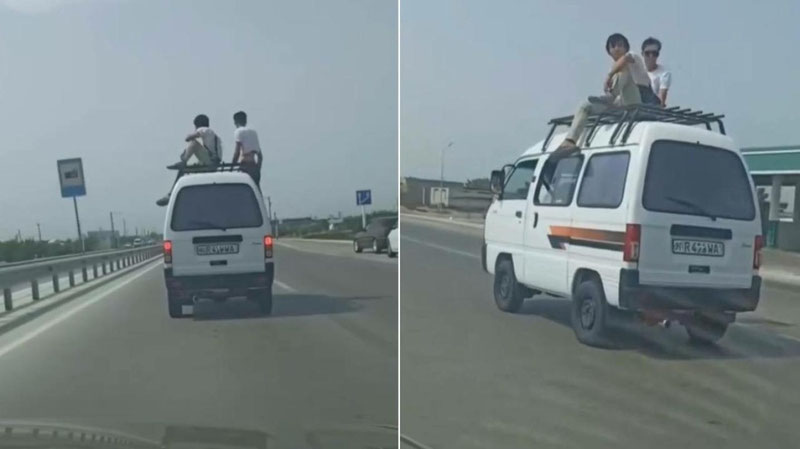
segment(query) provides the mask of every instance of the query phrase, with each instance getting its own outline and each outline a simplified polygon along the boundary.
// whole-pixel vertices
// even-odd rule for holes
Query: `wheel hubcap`
[[[591,329],[594,323],[596,315],[596,310],[593,301],[589,298],[584,298],[581,304],[580,311],[580,316],[581,326],[585,329]]]

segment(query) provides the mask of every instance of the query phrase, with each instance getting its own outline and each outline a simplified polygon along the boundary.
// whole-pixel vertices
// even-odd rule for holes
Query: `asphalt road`
[[[700,348],[688,344],[684,329],[677,324],[668,329],[637,326],[616,332],[610,349],[591,348],[578,343],[569,325],[569,302],[544,296],[527,300],[521,314],[499,312],[492,299],[490,276],[482,271],[480,261],[481,230],[402,217],[401,228],[401,432],[437,448],[620,448],[797,447],[800,441],[800,375],[800,294],[766,283],[758,311],[742,315],[716,347]]]
[[[331,428],[346,441],[357,442],[365,434],[374,433],[376,426],[397,424],[397,262],[382,255],[354,255],[348,244],[280,241],[276,248],[276,278],[273,316],[259,316],[255,305],[245,301],[201,302],[190,319],[168,319],[161,262],[151,263],[0,336],[0,420],[17,419],[73,422],[102,425],[109,423],[138,424],[148,423],[258,429],[270,433],[279,441],[275,447],[307,447],[309,433]]]

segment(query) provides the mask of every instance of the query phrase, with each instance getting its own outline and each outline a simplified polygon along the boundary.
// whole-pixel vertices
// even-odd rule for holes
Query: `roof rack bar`
[[[618,135],[621,130],[623,124],[629,113],[629,112],[630,111],[626,110],[623,115],[622,117],[617,124],[609,140],[609,145],[615,145],[616,139]]]
[[[640,109],[634,109],[628,122],[624,132],[622,136],[622,145],[626,144],[629,136],[635,123],[636,116]]]
[[[547,151],[547,148],[552,137],[558,125],[559,124],[553,123],[548,134],[543,143],[541,151],[543,153]]]

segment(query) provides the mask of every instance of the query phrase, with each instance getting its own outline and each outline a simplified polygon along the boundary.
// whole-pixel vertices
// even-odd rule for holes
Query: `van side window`
[[[529,189],[532,182],[538,159],[523,161],[516,165],[506,182],[503,191],[503,200],[523,200],[527,199]]]
[[[618,208],[622,202],[628,170],[630,156],[630,152],[614,152],[594,155],[590,158],[583,176],[577,201],[578,206],[583,207],[606,208]]]
[[[561,206],[568,206],[571,202],[574,195],[578,177],[583,161],[583,155],[562,159],[554,163],[547,163],[543,168],[536,194],[533,202],[538,205]]]

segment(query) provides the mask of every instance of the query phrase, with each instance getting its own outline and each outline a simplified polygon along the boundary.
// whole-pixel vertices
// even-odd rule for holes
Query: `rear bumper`
[[[620,273],[619,304],[623,309],[636,310],[690,310],[742,312],[755,310],[760,298],[761,276],[753,276],[750,288],[740,289],[662,287],[639,284],[639,272],[635,270],[622,269]]]
[[[267,263],[264,272],[202,276],[173,276],[171,267],[164,270],[165,284],[170,295],[178,297],[190,297],[197,294],[216,291],[225,292],[226,296],[246,295],[250,290],[255,290],[271,288],[274,280],[274,263]]]

